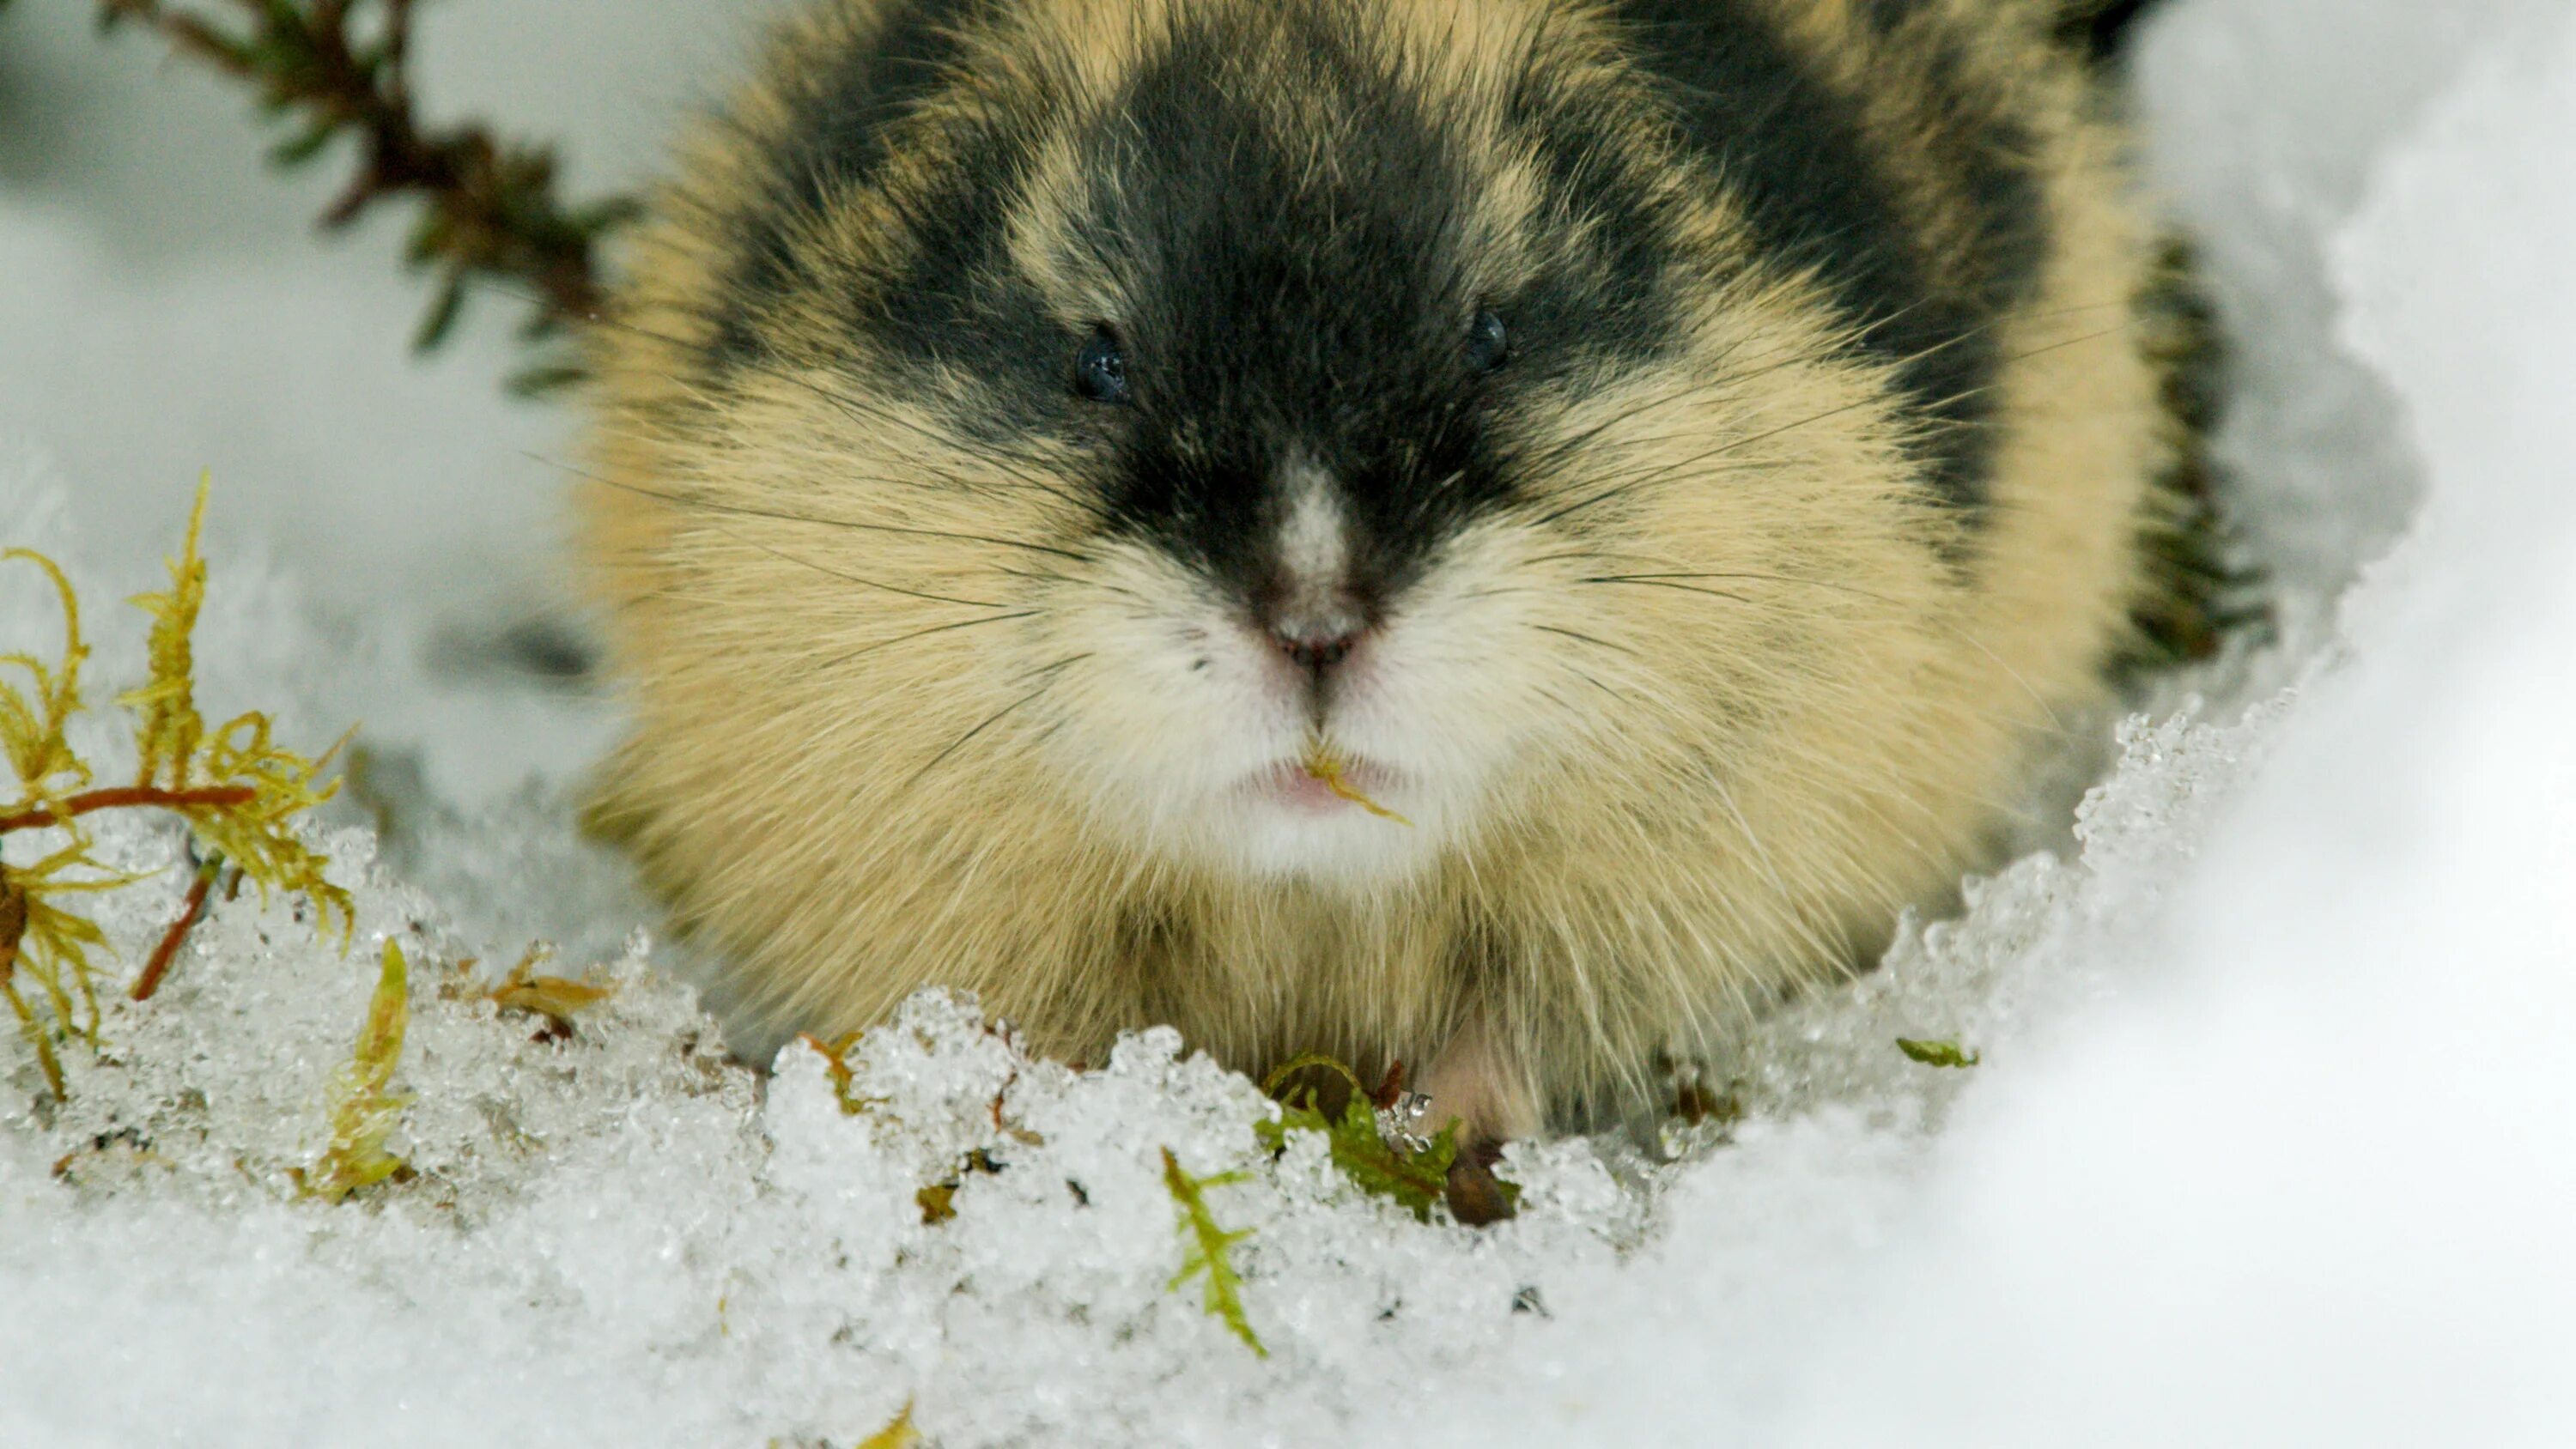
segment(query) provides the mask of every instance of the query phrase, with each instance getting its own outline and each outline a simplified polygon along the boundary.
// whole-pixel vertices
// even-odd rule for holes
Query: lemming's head
[[[1728,175],[1674,138],[1662,93],[1615,58],[1610,31],[1558,5],[1442,0],[923,0],[815,33],[850,43],[743,123],[760,141],[698,260],[720,302],[665,325],[698,329],[705,362],[648,425],[688,467],[673,489],[707,506],[682,522],[728,563],[704,585],[766,616],[731,665],[837,704],[840,716],[802,745],[863,811],[1005,778],[1078,810],[1113,848],[1151,866],[1398,886],[1577,797],[1643,800],[1726,780],[1817,689],[1867,689],[1840,639],[1948,537],[1926,502],[1895,377],[1859,350],[1806,259],[1768,253]]]

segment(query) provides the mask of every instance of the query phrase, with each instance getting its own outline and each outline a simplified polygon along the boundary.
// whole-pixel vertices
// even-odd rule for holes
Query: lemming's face
[[[773,474],[763,495],[873,531],[807,542],[868,584],[796,591],[857,714],[968,698],[910,788],[933,788],[939,771],[1029,770],[1147,859],[1348,882],[1400,882],[1567,779],[1610,770],[1628,788],[1730,768],[1706,743],[1786,685],[1814,613],[1691,581],[1769,571],[1832,542],[1830,517],[1871,503],[1826,480],[1890,472],[1866,435],[1870,389],[1819,364],[1828,336],[1776,277],[1711,274],[1725,207],[1654,193],[1654,162],[1622,94],[1565,55],[1531,66],[1532,35],[1465,24],[1375,48],[1317,18],[1337,7],[1201,5],[1207,23],[1140,24],[1042,85],[1003,78],[923,120],[926,164],[880,165],[869,183],[815,198],[816,218],[762,311],[728,321],[801,377],[736,415]],[[1772,454],[1743,454],[1773,418],[1850,403],[1857,423],[1802,441],[1814,460],[1783,480]]]

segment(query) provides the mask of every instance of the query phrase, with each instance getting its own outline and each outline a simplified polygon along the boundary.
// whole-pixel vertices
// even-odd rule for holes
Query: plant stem
[[[167,930],[130,992],[131,999],[137,1002],[149,1000],[158,989],[191,929],[204,915],[212,889],[227,862],[221,853],[211,853],[199,867],[187,896],[182,914]]]
[[[175,810],[236,807],[255,802],[258,791],[246,785],[173,790],[150,787],[119,787],[92,791],[69,797],[56,805],[0,817],[0,835],[26,829],[58,827],[72,819],[108,808],[155,807]]]

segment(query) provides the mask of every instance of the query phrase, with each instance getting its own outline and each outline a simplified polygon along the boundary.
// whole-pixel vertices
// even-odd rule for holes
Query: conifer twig
[[[139,25],[162,37],[178,53],[256,89],[263,109],[298,129],[270,152],[281,166],[307,163],[345,135],[361,148],[357,172],[320,220],[326,229],[343,228],[385,200],[410,196],[422,204],[406,248],[409,264],[438,271],[433,301],[414,338],[424,350],[442,340],[458,317],[470,283],[491,279],[528,294],[537,311],[525,330],[536,339],[595,315],[603,293],[599,244],[638,213],[624,197],[571,207],[556,195],[557,161],[551,149],[504,138],[480,122],[434,127],[421,122],[408,75],[415,0],[220,0],[240,18],[229,26],[201,9],[155,0],[99,0],[105,26]]]

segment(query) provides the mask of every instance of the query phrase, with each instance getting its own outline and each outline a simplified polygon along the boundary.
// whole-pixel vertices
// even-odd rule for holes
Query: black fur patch
[[[1636,65],[1662,89],[1685,139],[1706,157],[1713,173],[1741,199],[1764,254],[1787,267],[1813,267],[1862,336],[1863,351],[1894,366],[1927,422],[1927,463],[1941,495],[1966,508],[1983,502],[1989,453],[1990,386],[2005,361],[1991,324],[2029,285],[2045,250],[2038,183],[2027,171],[2027,138],[2002,125],[1988,127],[1959,160],[1966,194],[1984,232],[1972,266],[1984,283],[1968,293],[1938,285],[1918,229],[1903,212],[1889,182],[1890,159],[1875,155],[1847,106],[1770,27],[1735,0],[1615,0],[1606,13],[1625,30]],[[1880,0],[1877,18],[1901,20],[1909,0]]]
[[[2098,61],[2114,60],[2122,52],[2135,24],[2157,6],[2158,0],[2072,0],[2058,29],[2062,39],[2081,48]]]
[[[1532,47],[1506,98],[1503,118],[1508,129],[1534,142],[1551,208],[1582,234],[1581,250],[1571,255],[1543,255],[1541,275],[1510,301],[1511,327],[1537,344],[1532,350],[1539,359],[1571,366],[1593,353],[1615,360],[1645,361],[1663,353],[1676,342],[1670,286],[1674,280],[1675,247],[1668,228],[1615,139],[1632,121],[1612,98],[1570,86],[1556,56],[1544,42]]]
[[[758,358],[763,350],[754,325],[761,311],[794,286],[800,268],[792,241],[797,229],[842,191],[873,176],[888,158],[889,126],[939,88],[961,56],[960,35],[989,10],[992,0],[889,0],[876,31],[847,45],[818,72],[804,77],[803,90],[792,99],[792,121],[769,159],[769,173],[762,205],[738,218],[733,270],[716,323],[717,352],[735,365]]]
[[[1284,469],[1301,458],[1334,482],[1352,526],[1354,585],[1370,607],[1398,591],[1463,515],[1500,495],[1505,484],[1484,443],[1480,402],[1511,370],[1487,380],[1472,363],[1468,341],[1478,306],[1459,251],[1469,203],[1460,157],[1414,96],[1336,29],[1330,7],[1250,7],[1183,30],[1135,76],[1089,141],[1093,184],[1078,231],[1081,246],[1132,310],[1118,319],[1134,401],[1107,419],[1118,461],[1107,484],[1113,524],[1152,538],[1250,599],[1263,591]],[[1261,100],[1270,86],[1331,101],[1320,110],[1323,135],[1284,134]]]

